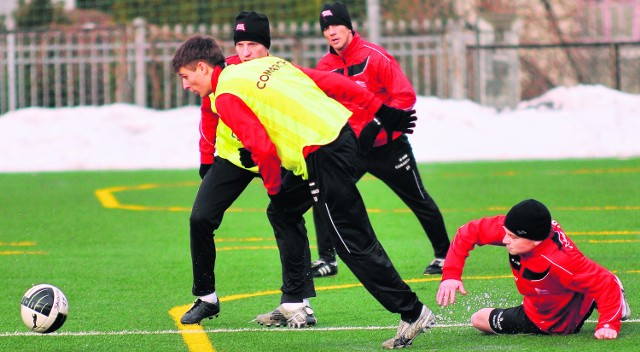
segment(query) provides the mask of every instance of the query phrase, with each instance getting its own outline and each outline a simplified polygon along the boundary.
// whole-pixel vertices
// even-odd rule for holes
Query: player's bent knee
[[[490,326],[489,321],[489,316],[493,308],[483,308],[478,311],[471,316],[471,324],[477,329],[484,332],[492,333],[493,331]]]

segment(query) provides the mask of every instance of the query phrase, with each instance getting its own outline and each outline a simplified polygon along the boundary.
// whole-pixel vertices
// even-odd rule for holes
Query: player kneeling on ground
[[[524,296],[522,305],[510,308],[482,308],[471,316],[473,326],[483,332],[501,334],[531,333],[536,334],[564,334],[577,333],[596,306],[599,314],[594,336],[598,339],[616,339],[622,322],[630,317],[630,311],[621,282],[613,273],[583,255],[566,235],[560,226],[551,216],[545,205],[531,198],[517,204],[506,215],[494,216],[471,221],[459,229],[447,254],[441,283],[436,298],[440,305],[444,306],[455,302],[456,291],[466,294],[461,278],[466,258],[474,247],[490,244],[506,246],[509,260],[518,291]]]

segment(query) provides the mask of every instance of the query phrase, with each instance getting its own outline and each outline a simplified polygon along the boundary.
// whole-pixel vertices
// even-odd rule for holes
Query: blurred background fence
[[[199,98],[183,90],[170,65],[173,54],[182,41],[195,33],[210,35],[219,41],[227,55],[234,54],[231,25],[239,10],[255,10],[269,15],[272,29],[272,55],[281,56],[303,66],[313,67],[328,48],[316,21],[323,1],[259,0],[214,1],[140,0],[2,0],[0,21],[0,113],[32,106],[53,107],[126,103],[159,109],[165,109],[199,103]],[[420,95],[457,99],[470,99],[482,104],[500,108],[513,107],[521,100],[535,97],[558,85],[599,84],[631,93],[640,93],[640,0],[577,0],[569,5],[562,1],[472,0],[465,2],[441,0],[359,0],[346,2],[352,15],[355,29],[366,38],[381,45],[394,55]],[[545,23],[535,22],[544,17]]]

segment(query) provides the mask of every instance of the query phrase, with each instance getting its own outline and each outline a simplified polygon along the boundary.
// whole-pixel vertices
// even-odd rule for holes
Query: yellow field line
[[[27,247],[36,246],[37,244],[37,242],[29,241],[21,241],[17,242],[0,242],[0,247]]]
[[[11,250],[7,250],[5,251],[0,251],[0,256],[17,255],[45,255],[48,253],[44,251],[27,251]]]
[[[145,184],[133,186],[118,186],[101,189],[99,189],[94,192],[100,203],[106,208],[139,211],[160,211],[187,212],[192,209],[188,207],[174,206],[161,207],[130,204],[121,204],[115,195],[115,193],[127,191],[146,190],[167,187],[182,187],[198,185],[198,182],[183,182],[185,183],[167,184]],[[627,205],[623,206],[611,205],[603,205],[605,206],[555,207],[551,209],[554,211],[636,211],[640,210],[640,205]],[[453,209],[440,208],[443,213],[476,211],[504,212],[508,211],[510,207],[504,206],[489,206],[485,208],[475,208]],[[366,208],[369,213],[409,213],[412,211],[407,208],[389,210],[376,208]],[[226,212],[264,212],[265,208],[229,208]],[[603,173],[607,170],[594,170],[593,173]],[[633,169],[627,172],[640,172],[640,171]],[[586,173],[583,171],[574,171],[581,174]]]
[[[204,331],[203,326],[198,324],[190,325],[184,325],[180,323],[180,318],[192,305],[185,305],[172,308],[169,312],[176,324],[186,345],[191,352],[214,352],[215,350],[208,336]]]
[[[591,243],[639,243],[640,241],[640,240],[589,240],[586,242]]]
[[[571,236],[579,236],[600,235],[640,235],[640,231],[628,231],[622,230],[624,231],[568,231],[565,233]]]
[[[0,250],[0,256],[19,255],[43,255],[48,254],[47,252],[40,250]],[[13,241],[11,242],[0,242],[0,247],[32,247],[37,246],[37,242],[31,241]]]

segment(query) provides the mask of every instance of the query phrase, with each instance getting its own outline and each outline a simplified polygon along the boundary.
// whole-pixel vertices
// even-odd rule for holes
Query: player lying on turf
[[[523,305],[510,308],[482,308],[471,316],[473,326],[483,332],[501,334],[564,334],[577,333],[596,306],[599,314],[594,336],[598,339],[616,339],[622,322],[630,317],[630,311],[621,282],[613,273],[582,254],[556,221],[552,219],[546,206],[531,198],[517,204],[507,214],[472,221],[461,227],[453,240],[444,265],[442,279],[436,298],[440,305],[445,306],[456,301],[456,291],[467,294],[461,280],[466,258],[474,247],[488,244],[505,246],[518,291],[523,295]]]

